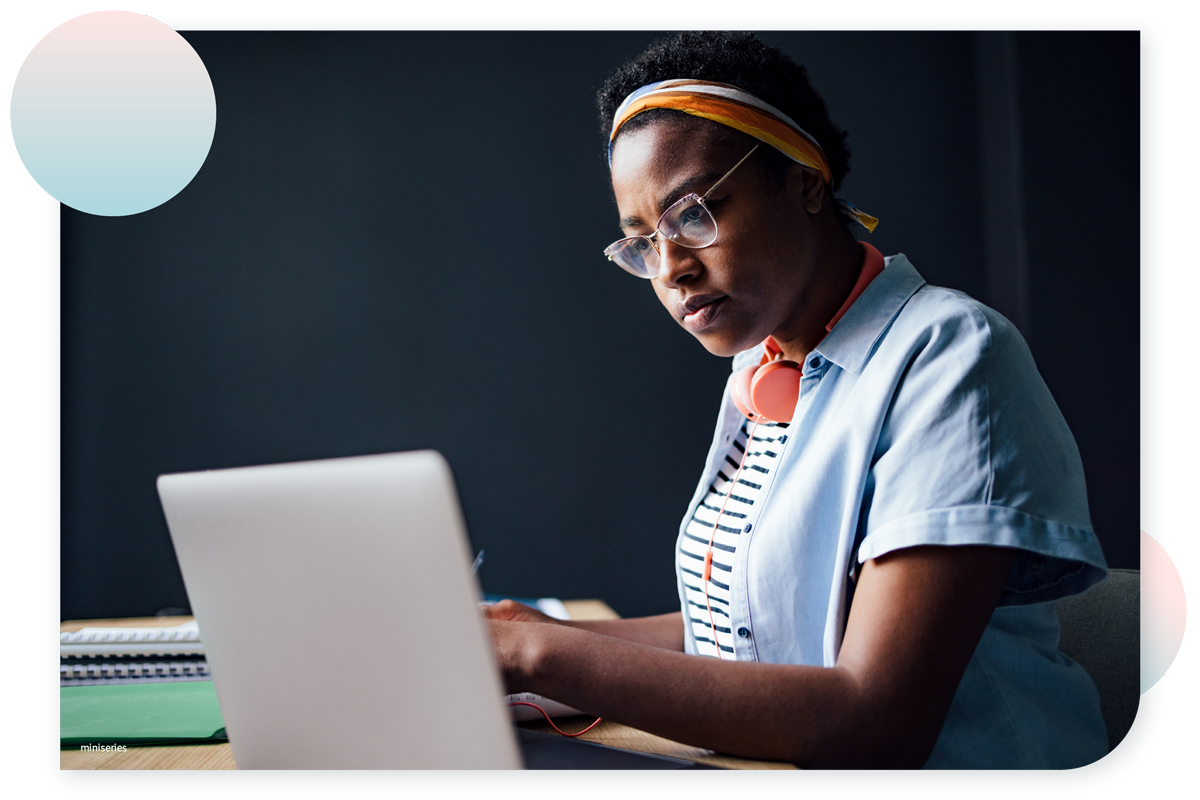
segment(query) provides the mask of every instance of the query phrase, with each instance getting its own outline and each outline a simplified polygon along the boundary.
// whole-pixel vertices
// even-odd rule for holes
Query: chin
[[[706,335],[702,333],[695,336],[709,353],[719,357],[731,357],[758,344],[761,339],[748,343],[738,341],[733,341],[726,337],[713,335]]]

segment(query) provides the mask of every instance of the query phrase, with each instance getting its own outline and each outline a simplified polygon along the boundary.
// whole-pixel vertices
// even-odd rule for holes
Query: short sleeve
[[[906,360],[895,386],[890,411],[885,415],[865,487],[858,563],[898,549],[921,545],[988,545],[1021,550],[999,605],[1021,605],[1049,601],[1082,591],[1108,574],[1101,549],[1091,527],[1081,460],[1073,438],[1018,332],[1000,315],[955,292],[934,289],[916,294],[888,334],[903,339],[897,352]]]

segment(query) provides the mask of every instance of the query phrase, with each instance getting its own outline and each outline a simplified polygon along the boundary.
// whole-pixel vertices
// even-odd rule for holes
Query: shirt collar
[[[879,340],[907,301],[926,282],[902,253],[885,259],[885,268],[859,295],[813,351],[842,368],[856,374],[861,372]]]

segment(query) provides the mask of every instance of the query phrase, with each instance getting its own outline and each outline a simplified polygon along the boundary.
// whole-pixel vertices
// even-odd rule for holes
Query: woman
[[[1058,630],[1053,601],[1101,581],[1107,569],[1090,525],[1078,451],[1019,334],[1001,316],[959,292],[928,286],[902,254],[886,259],[850,232],[875,220],[833,196],[849,167],[844,139],[800,66],[750,35],[686,34],[658,43],[616,72],[599,94],[623,238],[605,250],[612,261],[650,282],[666,309],[714,355],[735,357],[708,462],[681,527],[675,555],[682,612],[640,619],[562,623],[509,601],[488,610],[498,659],[510,691],[528,691],[681,742],[736,755],[816,767],[1075,767],[1094,761],[1108,750],[1095,687],[1081,668],[1056,652]]]

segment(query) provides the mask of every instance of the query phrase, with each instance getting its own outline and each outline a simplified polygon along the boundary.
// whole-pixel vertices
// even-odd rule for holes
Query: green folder
[[[60,688],[60,748],[74,748],[83,745],[136,745],[216,742],[228,740],[212,681],[179,681],[173,682],[98,685]]]

